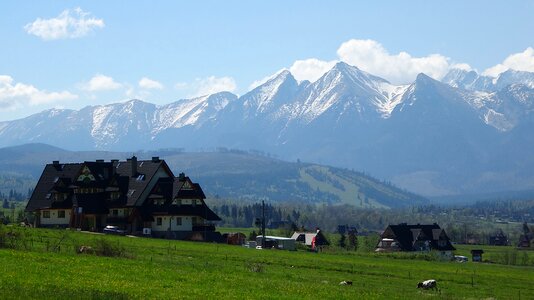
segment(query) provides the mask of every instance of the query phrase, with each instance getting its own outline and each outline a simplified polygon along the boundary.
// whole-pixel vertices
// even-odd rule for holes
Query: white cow
[[[426,289],[424,290],[433,289],[437,289],[437,284],[436,280],[432,279],[431,279],[420,282],[419,282],[417,286],[419,288]]]

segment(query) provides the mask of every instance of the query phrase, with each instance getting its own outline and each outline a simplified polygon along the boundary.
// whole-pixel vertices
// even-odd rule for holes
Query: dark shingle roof
[[[63,164],[55,163],[46,165],[35,189],[26,207],[27,212],[45,208],[70,208],[74,206],[83,207],[83,214],[107,214],[110,208],[129,206],[141,208],[137,213],[145,220],[152,219],[148,214],[154,211],[153,203],[145,199],[162,198],[166,199],[165,210],[157,213],[192,215],[204,217],[208,220],[221,220],[204,202],[205,195],[199,184],[193,182],[183,174],[176,179],[164,160],[144,160],[138,161],[135,157],[126,161],[103,162],[103,161]],[[174,206],[170,204],[174,198],[187,199],[200,199],[202,203],[195,205]],[[67,195],[67,199],[53,202],[52,192],[59,192]],[[79,176],[84,174],[92,179],[78,181]],[[111,200],[111,193],[119,192],[119,198]],[[74,193],[74,189],[90,189],[82,193]],[[154,183],[152,190],[148,190],[151,182]],[[162,170],[163,174],[158,175],[158,170]]]
[[[444,230],[440,228],[438,224],[435,223],[430,225],[423,225],[419,224],[413,225],[403,224],[393,225],[389,225],[389,228],[394,236],[393,236],[399,243],[400,248],[405,251],[413,251],[414,241],[426,241],[428,240],[432,249],[443,250],[455,250],[455,249],[450,242]],[[441,247],[438,243],[440,237],[446,240],[446,245]]]
[[[42,174],[26,207],[26,211],[34,211],[35,209],[51,207],[53,201],[52,197],[47,197],[51,190],[60,178],[65,178],[72,179],[78,174],[81,169],[81,164],[76,163],[74,164],[47,164],[44,169]]]

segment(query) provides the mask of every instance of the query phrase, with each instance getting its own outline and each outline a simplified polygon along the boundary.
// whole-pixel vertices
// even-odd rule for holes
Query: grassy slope
[[[534,299],[534,268],[469,263],[464,264],[406,259],[401,259],[397,256],[385,256],[344,252],[318,254],[300,251],[294,252],[246,249],[236,246],[109,236],[98,236],[82,233],[70,232],[64,241],[61,253],[45,252],[46,241],[52,241],[63,235],[65,231],[26,229],[26,236],[32,240],[29,251],[0,249],[0,264],[3,270],[0,274],[0,289],[4,292],[2,298],[76,299],[157,298],[267,298],[386,299],[403,299],[424,298],[455,299],[462,298],[479,299],[491,297],[501,299],[517,298]],[[98,237],[122,245],[130,252],[132,258],[113,258],[74,254],[72,244],[92,244]],[[441,292],[420,292],[415,287],[417,281],[429,278],[437,279]],[[341,280],[353,280],[354,286],[338,286]],[[260,264],[261,272],[253,271]]]
[[[423,198],[386,184],[364,174],[347,170],[314,164],[285,162],[274,158],[237,151],[193,153],[183,153],[174,151],[156,152],[140,152],[135,154],[141,159],[149,159],[153,156],[159,156],[164,159],[175,173],[184,172],[200,184],[208,195],[231,199],[241,199],[281,201],[348,203],[362,207],[397,207],[423,204],[429,202]],[[37,181],[45,164],[57,159],[61,162],[76,162],[100,159],[124,159],[132,154],[130,153],[96,151],[90,152],[72,152],[42,144],[29,144],[20,146],[0,149],[0,190],[9,191],[10,188],[15,188],[24,193]],[[2,185],[2,176],[6,177],[5,186]],[[10,182],[17,182],[16,187]]]

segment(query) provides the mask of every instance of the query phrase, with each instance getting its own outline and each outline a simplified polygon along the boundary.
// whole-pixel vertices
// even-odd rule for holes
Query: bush
[[[121,246],[118,244],[114,244],[107,240],[103,238],[101,238],[94,241],[96,242],[94,248],[93,246],[94,252],[95,254],[99,256],[114,257],[126,257],[127,255],[125,247]]]
[[[16,230],[15,228],[2,225],[0,225],[0,248],[21,249],[29,250],[30,246],[28,240],[24,231],[20,230]]]

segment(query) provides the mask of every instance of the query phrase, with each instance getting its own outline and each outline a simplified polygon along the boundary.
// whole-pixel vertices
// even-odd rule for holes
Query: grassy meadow
[[[371,253],[353,252],[331,249],[318,253],[303,251],[258,250],[220,244],[100,235],[66,230],[52,230],[1,226],[0,287],[3,299],[175,299],[185,298],[202,299],[227,298],[264,299],[270,298],[277,299],[313,298],[321,299],[534,299],[534,268],[483,263],[463,263],[432,261],[426,256],[399,254],[380,255]],[[431,278],[438,280],[439,291],[421,291],[416,288],[416,282]],[[110,253],[113,257],[75,253],[83,245],[96,249],[111,248]],[[353,282],[353,286],[340,286],[339,281],[348,280]]]

